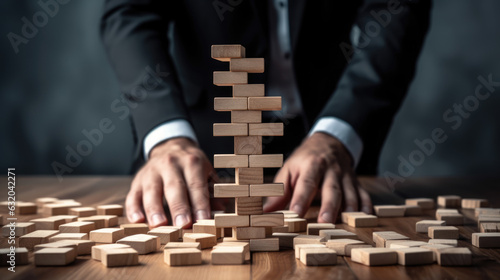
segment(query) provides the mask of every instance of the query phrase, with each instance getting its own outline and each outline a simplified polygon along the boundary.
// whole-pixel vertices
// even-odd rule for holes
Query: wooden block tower
[[[232,97],[220,97],[214,99],[214,110],[219,111],[231,111],[231,123],[213,123],[213,136],[234,136],[234,154],[214,154],[214,168],[235,168],[235,184],[214,184],[214,197],[235,197],[235,214],[219,214],[215,216],[215,226],[225,228],[229,227],[233,228],[233,239],[248,240],[256,244],[260,242],[268,244],[275,243],[265,240],[267,231],[268,235],[271,227],[284,225],[284,217],[282,213],[263,214],[263,197],[284,195],[284,188],[283,183],[264,184],[263,168],[282,168],[283,160],[283,154],[262,154],[262,136],[283,136],[283,123],[262,123],[262,111],[269,110],[281,110],[281,97],[265,97],[264,84],[248,84],[248,73],[264,73],[264,58],[245,58],[245,48],[240,45],[212,45],[212,58],[230,63],[230,71],[214,71],[213,76],[213,83],[218,86],[232,86]]]

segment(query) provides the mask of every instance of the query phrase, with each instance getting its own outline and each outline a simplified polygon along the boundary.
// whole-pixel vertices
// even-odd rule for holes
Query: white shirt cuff
[[[149,152],[158,144],[164,141],[169,139],[181,137],[185,137],[190,139],[198,143],[194,130],[189,122],[183,119],[177,119],[162,124],[156,127],[147,134],[144,140],[143,149],[144,147],[144,156],[146,161],[149,157]]]
[[[324,117],[319,119],[310,131],[309,136],[317,132],[322,132],[330,135],[338,139],[347,149],[350,153],[353,159],[355,168],[359,162],[363,149],[363,143],[360,137],[350,125],[346,122],[340,119],[333,117]]]

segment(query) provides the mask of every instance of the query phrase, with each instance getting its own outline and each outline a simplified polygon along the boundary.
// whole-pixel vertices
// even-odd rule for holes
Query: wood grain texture
[[[262,215],[263,213],[263,202],[262,197],[236,197],[235,200],[235,213],[238,215]]]
[[[248,155],[244,155],[224,154],[215,154],[214,157],[214,168],[243,168],[248,167],[249,163]]]
[[[319,235],[319,231],[323,229],[335,229],[335,225],[331,223],[308,223],[307,226],[307,235]]]
[[[283,125],[283,123],[250,123],[248,126],[248,135],[261,136],[283,136],[284,132]]]
[[[266,233],[265,228],[261,227],[236,227],[232,229],[232,236],[238,240],[239,240],[262,239],[266,237]]]
[[[74,248],[46,248],[39,250],[34,253],[34,262],[36,266],[62,266],[67,265],[75,261],[76,252]]]
[[[235,180],[236,184],[241,185],[260,184],[264,183],[264,175],[263,168],[236,168],[235,173]]]
[[[240,72],[218,71],[214,71],[213,74],[213,84],[219,86],[230,86],[238,84],[247,84],[248,82],[248,73],[244,72]]]
[[[215,226],[219,228],[238,227],[246,227],[250,226],[250,216],[239,216],[235,214],[216,214],[214,217],[215,222]]]
[[[249,185],[226,184],[214,184],[214,197],[220,198],[241,197],[248,197],[249,195]]]
[[[268,214],[258,215],[251,215],[250,218],[250,226],[261,227],[268,227],[283,226],[284,224],[284,215],[281,213],[266,213]]]
[[[70,208],[68,213],[70,214],[68,215],[74,215],[80,217],[86,217],[90,216],[97,215],[97,211],[96,208],[92,207],[76,207],[74,208]]]
[[[123,216],[123,206],[118,204],[110,204],[106,205],[101,205],[97,206],[97,215],[110,215]]]
[[[100,243],[115,243],[116,241],[125,237],[124,230],[119,228],[102,228],[100,229],[94,230],[89,233],[89,240],[91,240]]]
[[[235,154],[246,155],[258,155],[262,154],[262,136],[246,136],[242,137],[236,136],[238,137],[234,137],[234,152]]]
[[[46,243],[48,243],[50,238],[51,237],[59,233],[59,231],[57,230],[37,230],[22,236],[19,239],[19,246],[27,248],[29,250],[33,250],[35,245]]]
[[[230,71],[235,72],[261,73],[265,72],[264,71],[264,58],[232,58],[230,61]]]
[[[249,155],[248,158],[248,167],[253,167],[272,168],[277,168],[282,167],[283,163],[283,155],[281,154],[263,154],[261,155]]]
[[[284,194],[284,184],[282,183],[272,183],[268,184],[253,184],[249,186],[249,195],[252,197],[266,197],[283,196]]]
[[[260,111],[231,111],[231,123],[261,123],[262,121],[262,112]]]
[[[240,85],[233,85],[233,96],[236,97],[260,97],[265,95],[265,85],[263,84],[244,84]]]
[[[276,97],[266,96],[264,97],[248,97],[248,110],[274,111],[278,111],[282,109],[282,98],[280,97]]]
[[[248,134],[248,125],[243,123],[214,123],[213,126],[213,136],[247,136]]]
[[[232,45],[212,45],[211,48],[211,56],[212,58],[217,60],[226,62],[230,61],[231,58],[244,58],[245,56],[245,49],[246,48],[241,45],[236,44]]]
[[[226,111],[243,110],[247,110],[247,105],[248,99],[245,97],[215,97],[214,100],[214,110],[217,111]]]

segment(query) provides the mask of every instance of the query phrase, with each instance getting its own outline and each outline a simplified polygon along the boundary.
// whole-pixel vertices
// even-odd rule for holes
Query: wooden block
[[[16,204],[15,213],[18,215],[26,215],[37,214],[37,206],[35,203],[29,202],[17,202]]]
[[[48,197],[43,197],[41,198],[37,198],[35,201],[36,205],[40,208],[44,208],[42,207],[46,204],[50,204],[55,202],[59,200],[58,198]]]
[[[437,260],[437,251],[444,248],[453,248],[453,246],[442,244],[427,244],[420,247],[423,248],[431,250],[433,253],[433,261],[436,262]]]
[[[214,184],[214,197],[219,198],[240,197],[248,197],[249,195],[249,185],[226,184]]]
[[[293,238],[293,246],[295,249],[296,245],[303,244],[322,244],[327,241],[326,237],[317,236],[313,235],[299,235]]]
[[[96,230],[90,231],[89,238],[91,240],[100,243],[114,243],[120,239],[124,238],[125,237],[124,230],[120,228],[102,228]]]
[[[249,162],[248,155],[244,155],[224,154],[214,154],[214,168],[237,168],[248,167]]]
[[[288,226],[277,226],[275,227],[270,227],[271,229],[271,234],[274,233],[286,233],[290,232],[288,230]]]
[[[193,233],[206,233],[215,235],[217,239],[221,238],[222,236],[222,229],[220,228],[216,228],[215,225],[215,221],[212,219],[200,219],[192,226],[193,230]]]
[[[436,251],[436,255],[438,264],[442,266],[468,266],[472,265],[472,255],[471,251],[467,248],[444,248]]]
[[[284,184],[282,183],[272,183],[268,184],[253,184],[249,186],[249,195],[252,197],[266,197],[283,196],[284,194]]]
[[[261,184],[265,182],[264,181],[263,168],[236,168],[235,173],[235,181],[237,185]]]
[[[88,240],[67,239],[58,239],[60,240],[53,242],[56,243],[66,243],[77,246],[76,247],[76,251],[77,255],[90,255],[91,253],[91,248],[96,244],[94,241]],[[50,244],[52,243],[48,243],[46,244]]]
[[[264,71],[264,58],[232,58],[230,61],[230,71],[235,72],[261,73],[265,72]]]
[[[445,226],[448,224],[444,221],[428,220],[421,220],[423,221],[418,221],[416,224],[416,232],[421,233],[428,233],[428,228],[432,226]]]
[[[233,96],[236,97],[256,97],[265,96],[265,85],[263,84],[243,84],[239,85],[233,85]]]
[[[421,216],[423,213],[422,209],[420,206],[416,205],[406,205],[402,206],[405,208],[405,216]]]
[[[282,167],[283,163],[283,155],[281,154],[264,154],[262,155],[249,155],[248,158],[248,167],[254,167],[273,168],[278,168]]]
[[[461,214],[441,214],[439,218],[440,221],[443,221],[447,223],[445,224],[451,226],[454,225],[463,225],[464,221],[464,216]]]
[[[271,234],[273,238],[277,238],[279,239],[279,243],[280,249],[293,249],[294,243],[294,238],[300,235],[297,233],[286,233],[276,232]]]
[[[332,239],[334,240],[329,240],[326,242],[326,246],[331,249],[335,250],[339,256],[346,256],[350,257],[351,255],[351,250],[355,248],[372,248],[372,246],[363,242],[364,241],[349,239]]]
[[[262,197],[239,197],[235,198],[235,211],[237,215],[262,215],[263,213],[263,202]]]
[[[279,251],[279,239],[277,238],[267,238],[263,239],[250,239],[250,244],[249,242],[251,252],[262,252],[275,251]]]
[[[92,217],[93,218],[100,220],[103,219],[104,221],[104,226],[102,227],[113,227],[118,225],[118,216],[116,215],[97,215],[89,217],[88,216],[90,222]],[[95,222],[93,223],[98,223],[97,220],[91,220]]]
[[[49,242],[55,242],[63,240],[88,240],[89,237],[87,233],[60,233],[58,234],[53,236],[49,238]]]
[[[283,226],[284,224],[284,215],[281,213],[267,213],[269,214],[257,215],[251,215],[250,218],[250,226],[255,227],[268,227]]]
[[[460,208],[461,204],[461,198],[460,196],[452,195],[445,195],[443,196],[438,196],[438,206],[445,208]]]
[[[455,239],[429,239],[428,243],[431,244],[440,244],[449,245],[455,247],[459,246],[458,245],[458,241]]]
[[[223,247],[239,247],[243,248],[244,255],[244,259],[245,261],[249,261],[250,259],[250,251],[249,242],[235,241],[237,242],[225,242],[219,243],[213,248],[215,249]]]
[[[441,220],[440,219],[442,215],[453,214],[459,214],[458,210],[456,209],[437,209],[435,215],[437,220]]]
[[[147,234],[147,233],[149,230],[149,228],[147,224],[143,223],[137,223],[135,224],[124,224],[120,225],[120,228],[124,229],[124,233],[126,237],[127,236],[139,234]]]
[[[211,48],[211,57],[214,59],[221,61],[227,62],[231,60],[233,58],[244,58],[245,56],[245,49],[243,46],[239,45],[212,45]]]
[[[300,252],[300,261],[307,266],[320,266],[333,265],[337,264],[337,255],[335,251],[331,249],[327,248],[303,248]]]
[[[78,218],[78,222],[90,222],[94,223],[94,225],[95,229],[99,229],[104,228],[106,223],[105,219],[98,216],[90,216],[88,217],[84,217]]]
[[[489,205],[489,203],[487,199],[479,199],[463,198],[461,204],[462,208],[467,209],[472,209],[484,207],[488,207]]]
[[[20,247],[16,247],[11,250],[12,246],[11,248],[0,248],[0,266],[16,266],[27,265],[29,262],[29,254],[27,248]],[[15,255],[15,261],[12,260],[10,256]]]
[[[97,213],[96,209],[93,207],[75,207],[69,209],[69,215],[74,215],[80,217],[86,217],[96,215]]]
[[[110,204],[106,205],[101,205],[97,207],[97,215],[110,215],[123,216],[123,206],[118,204]]]
[[[302,218],[290,218],[286,219],[285,217],[284,222],[284,223],[287,227],[288,225],[288,231],[291,233],[307,232],[307,220]]]
[[[500,233],[496,232],[489,232],[487,233],[472,233],[471,242],[472,240],[472,245],[481,248],[500,248]]]
[[[164,250],[178,249],[193,248],[201,250],[201,243],[199,242],[169,242],[164,246]]]
[[[214,71],[213,74],[213,84],[219,86],[230,86],[240,84],[247,84],[248,82],[248,73],[244,72],[240,72],[218,71]]]
[[[428,234],[429,238],[434,239],[459,239],[459,229],[453,226],[432,226],[428,228]]]
[[[11,231],[14,231],[15,238],[32,232],[35,231],[35,224],[31,222],[10,222],[10,223],[2,227],[2,235],[3,237],[7,237],[11,236]],[[13,223],[15,223],[15,226],[13,226]]]
[[[300,253],[302,249],[307,248],[328,248],[323,244],[310,244],[304,243],[306,244],[298,244],[294,246],[295,256],[296,259],[300,259]]]
[[[174,242],[178,241],[181,235],[181,229],[177,227],[171,226],[162,226],[155,228],[147,232],[148,235],[152,235],[157,236],[160,238],[160,244],[166,244],[170,242]],[[194,227],[193,225],[193,229],[194,231]]]
[[[54,202],[56,204],[67,204],[74,205],[71,207],[76,207],[81,206],[81,203],[78,202],[73,199],[59,199]]]
[[[435,204],[434,199],[430,198],[413,198],[411,199],[407,199],[405,200],[405,204],[409,206],[420,206],[422,210],[423,209],[433,209],[435,208]]]
[[[50,217],[48,218],[59,219],[64,219],[65,221],[65,223],[69,223],[77,221],[78,217],[74,215],[57,215],[55,216]]]
[[[282,100],[280,96],[278,97],[265,96],[263,97],[248,97],[248,110],[274,111],[278,111],[282,109]]]
[[[191,248],[180,248],[173,250],[164,250],[164,262],[171,266],[179,266],[196,265],[200,265],[202,262],[202,254],[199,249]]]
[[[479,227],[480,227],[480,231],[483,233],[490,232],[500,232],[500,222],[496,223],[481,223]]]
[[[88,233],[93,230],[95,229],[95,224],[92,222],[74,222],[65,224],[59,226],[59,231],[62,233]]]
[[[386,248],[396,249],[405,248],[413,248],[420,247],[426,245],[429,243],[422,241],[402,240],[386,240]]]
[[[480,215],[500,215],[500,208],[477,208],[474,210],[475,214],[475,215],[476,220],[479,216]]]
[[[356,234],[342,229],[333,229],[329,230],[320,230],[318,235],[326,240],[333,239],[354,239],[358,240],[359,238]]]
[[[375,205],[374,208],[377,216],[380,217],[403,217],[405,213],[405,207],[403,206],[389,205]]]
[[[283,123],[249,123],[248,126],[248,135],[253,136],[283,136],[284,132]]]
[[[232,228],[232,237],[237,239],[238,240],[239,240],[261,239],[266,238],[266,231],[264,227],[238,227],[236,228]]]
[[[78,245],[67,242],[62,241],[58,241],[58,242],[47,243],[39,244],[34,246],[34,250],[35,252],[46,248],[72,248],[74,249],[75,257],[78,255],[77,252],[77,246]]]
[[[215,222],[215,226],[218,228],[222,228],[241,227],[246,227],[250,226],[250,216],[244,215],[245,216],[240,216],[230,213],[232,214],[216,214],[214,217]]]
[[[33,250],[34,246],[40,244],[47,243],[49,242],[49,238],[59,233],[59,231],[55,230],[37,230],[30,233],[24,235],[19,238],[19,246],[27,248],[29,250]]]
[[[247,136],[248,134],[248,124],[244,123],[214,123],[213,126],[213,136]]]
[[[245,254],[244,247],[234,246],[227,246],[223,247],[219,247],[215,248],[211,251],[211,263],[215,265],[234,265],[243,264],[245,260]]]
[[[262,112],[260,111],[231,111],[231,123],[261,123],[262,121]]]
[[[335,229],[335,225],[331,223],[308,223],[307,226],[307,235],[319,235],[319,231],[325,229]]]
[[[217,240],[216,235],[204,233],[185,233],[183,236],[183,241],[186,242],[199,242],[201,246],[201,249],[211,248],[217,244]]]
[[[60,201],[55,202],[57,203],[45,204],[43,207],[42,211],[44,216],[46,217],[58,215],[69,215],[69,210],[70,208],[79,207],[81,206],[81,203],[75,202],[66,202],[60,203]]]
[[[348,225],[352,227],[377,227],[378,225],[378,220],[377,216],[371,215],[354,215],[352,216],[348,216]]]
[[[348,218],[349,216],[360,215],[367,215],[366,213],[362,212],[343,212],[341,213],[341,217],[342,223],[343,223],[347,224],[348,222]]]
[[[401,248],[396,250],[398,257],[398,264],[405,266],[422,265],[431,264],[434,262],[433,251],[423,248]]]
[[[109,267],[131,266],[139,264],[139,259],[138,255],[139,255],[138,251],[132,248],[122,248],[116,249],[110,248],[108,249],[102,250],[102,254],[101,259],[104,266]]]
[[[403,235],[393,231],[382,231],[378,232],[373,232],[373,240],[376,244],[376,247],[386,247],[386,242],[389,240],[409,240],[409,237]]]
[[[355,262],[363,264],[369,266],[393,265],[398,263],[398,255],[395,250],[390,249],[386,248],[354,248],[351,252],[351,260]]]
[[[230,111],[243,110],[247,110],[248,108],[247,109],[248,98],[246,97],[215,97],[214,100],[214,110],[217,111]]]
[[[482,223],[500,223],[500,215],[493,215],[495,216],[489,215],[480,215],[478,218],[477,223],[478,221],[478,226],[479,228]]]
[[[36,266],[64,266],[69,264],[75,261],[76,252],[74,248],[46,248],[39,250],[34,253],[34,262]]]
[[[47,218],[42,218],[30,220],[30,222],[34,223],[35,225],[35,229],[38,230],[58,230],[60,225],[66,223],[64,218],[61,218],[49,217]]]
[[[251,155],[257,155],[262,154],[262,136],[236,136],[238,137],[234,137],[234,153],[236,154]]]
[[[136,235],[127,236],[117,241],[116,243],[121,244],[125,244],[136,250],[140,255],[147,254],[155,252],[159,249],[160,245],[160,241],[159,237],[151,235],[143,234],[134,234]]]

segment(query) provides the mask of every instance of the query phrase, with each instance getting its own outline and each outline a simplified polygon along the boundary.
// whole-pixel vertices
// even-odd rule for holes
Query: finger
[[[184,169],[184,177],[186,181],[192,208],[192,212],[196,220],[203,219],[210,219],[210,209],[208,185],[208,180],[209,172],[203,162],[203,158],[193,155],[185,156]]]
[[[296,213],[301,217],[303,217],[307,211],[318,189],[319,183],[323,176],[319,174],[317,168],[307,168],[304,172],[300,173],[297,182],[296,186],[294,188],[293,196],[290,205],[290,209]]]
[[[126,198],[126,202],[125,203],[127,215],[128,220],[132,223],[144,222],[145,217],[141,210],[142,206],[142,193],[141,186],[139,182],[139,175],[132,181],[131,188]]]
[[[368,214],[371,214],[372,212],[373,207],[370,196],[369,195],[367,191],[359,185],[359,183],[356,179],[357,187],[358,191],[361,202],[362,207],[361,208],[362,211]]]
[[[342,201],[342,191],[339,180],[337,178],[335,171],[330,167],[326,172],[323,180],[322,187],[322,201],[321,206],[318,217],[318,223],[334,223],[339,212],[341,207]]]
[[[163,190],[161,177],[157,174],[152,173],[154,172],[149,172],[149,174],[145,174],[143,182],[143,203],[146,214],[150,227],[152,228],[167,224],[167,219],[163,207]]]
[[[187,187],[181,170],[179,170],[179,166],[174,163],[171,167],[164,170],[162,176],[164,188],[164,192],[171,214],[173,221],[173,225],[181,227],[186,228],[190,227],[192,221],[191,216],[190,206],[186,189]]]
[[[284,195],[279,197],[268,197],[263,207],[264,212],[271,212],[279,210],[283,210],[291,199],[292,191],[290,182],[290,178],[289,169],[285,166],[281,168],[275,177],[274,182],[284,183]]]
[[[354,184],[355,180],[354,175],[351,173],[347,172],[342,175],[342,189],[344,197],[345,205],[345,210],[346,212],[350,212],[357,211],[359,206],[358,201],[358,195],[357,190]]]

